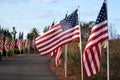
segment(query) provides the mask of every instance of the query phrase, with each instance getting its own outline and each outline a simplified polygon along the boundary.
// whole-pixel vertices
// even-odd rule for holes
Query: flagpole
[[[20,56],[21,54],[21,49],[20,51]]]
[[[13,58],[14,56],[14,49],[13,51]]]
[[[8,52],[6,52],[6,58],[8,58]]]
[[[107,80],[109,80],[109,41],[108,39],[107,46]]]
[[[55,59],[56,68],[58,64],[57,57]]]
[[[65,71],[65,79],[67,76],[67,43],[65,46],[65,61],[64,65]],[[68,12],[67,10],[65,17],[66,19]]]
[[[4,42],[3,38],[4,40],[4,35],[2,30],[2,54],[0,55],[3,55],[4,47],[3,42]]]
[[[67,76],[67,43],[65,46],[65,65],[64,63],[65,71],[65,79]]]
[[[30,54],[30,47],[29,45],[29,49],[28,52],[29,50],[28,54]]]
[[[80,47],[79,45],[80,49],[79,47],[80,51],[81,61],[81,80],[83,80],[83,71],[82,58],[82,41],[81,40],[82,40],[81,36],[81,32],[80,21],[79,23],[78,21],[79,27],[80,31],[79,29],[80,33],[79,31],[80,35],[80,43],[79,42]],[[80,16],[80,14],[79,16],[80,12],[79,5],[78,7],[78,20],[79,22]]]
[[[107,48],[107,80],[111,80],[108,78],[110,78],[109,73],[109,50],[110,52],[109,47],[109,39],[108,37]],[[107,13],[108,13],[108,0],[105,0],[106,2]],[[107,18],[108,18],[108,14],[107,14]],[[109,35],[109,30],[108,33]],[[106,20],[108,21],[108,19]],[[109,25],[108,24],[108,26],[109,26]]]

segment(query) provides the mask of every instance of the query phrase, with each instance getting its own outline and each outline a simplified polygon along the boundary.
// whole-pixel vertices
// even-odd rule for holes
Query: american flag
[[[28,48],[30,47],[30,35],[28,33],[27,38],[25,43],[25,47]]]
[[[51,52],[51,56],[55,58],[56,63],[60,64],[61,62],[61,56],[62,50],[62,46],[59,46],[59,47],[55,49],[55,50]],[[54,22],[53,21],[51,28],[50,28],[51,30],[52,26],[54,26]],[[66,13],[65,18],[67,18],[67,14]]]
[[[13,39],[10,45],[10,48],[13,52],[15,44],[15,40]]]
[[[83,55],[83,59],[82,57],[83,63],[83,69],[85,73],[87,76],[91,76],[98,73],[99,71],[100,73],[100,63],[101,49],[101,45],[103,41],[108,40],[108,28],[107,15],[107,11],[106,2],[105,0],[102,6],[98,16],[95,23],[95,26],[92,28],[91,33],[87,42],[87,44],[84,50]]]
[[[56,54],[55,58],[57,63],[60,64],[61,62],[61,56],[62,50],[62,46],[58,47],[56,50]]]
[[[3,40],[2,35],[2,29],[0,27],[0,52],[2,52],[2,44]]]
[[[73,13],[66,18],[65,18],[58,23],[53,26],[52,28],[42,35],[35,39],[35,42],[36,46],[41,54],[43,56],[49,54],[56,49],[61,46],[70,42],[72,42],[76,40],[79,40],[80,35],[79,34],[78,16],[78,10],[76,9]]]
[[[17,42],[17,44],[19,51],[22,49],[22,45],[23,37],[23,33],[20,32],[19,34],[19,38]]]
[[[6,52],[10,51],[9,50],[9,38],[7,34],[5,41],[5,43],[4,47]]]

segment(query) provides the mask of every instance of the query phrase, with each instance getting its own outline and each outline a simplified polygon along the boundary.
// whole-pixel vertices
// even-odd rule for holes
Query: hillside
[[[68,65],[67,70],[68,70],[67,74],[67,78],[64,78],[64,49],[63,47],[62,56],[62,62],[59,66],[58,64],[58,67],[55,67],[55,63],[54,59],[51,59],[50,66],[51,69],[56,75],[59,79],[60,80],[81,80],[80,65],[80,55],[79,51],[80,53],[78,46],[78,42],[73,42],[75,43],[70,43],[68,46]],[[117,40],[111,40],[110,43],[110,80],[119,80],[120,78],[120,66],[119,68],[120,64],[120,39],[115,39]],[[107,52],[106,54],[106,49],[102,49],[101,62],[101,69],[100,73],[92,77],[89,77],[89,78],[85,76],[84,75],[84,80],[107,80],[107,74],[106,70],[107,71],[106,67],[107,67],[106,65],[107,61],[106,63],[106,58]],[[85,45],[85,42],[82,44]],[[84,46],[83,47],[84,49]]]

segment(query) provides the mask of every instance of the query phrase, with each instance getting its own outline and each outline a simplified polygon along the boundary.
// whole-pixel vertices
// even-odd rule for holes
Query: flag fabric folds
[[[100,62],[101,50],[101,46],[103,41],[108,40],[108,26],[107,17],[107,13],[106,0],[105,0],[102,6],[98,16],[96,20],[95,24],[92,29],[91,32],[91,33],[87,42],[87,44],[84,50],[83,55],[82,61],[83,63],[83,69],[85,73],[87,76],[91,76],[98,73],[100,70]]]
[[[36,38],[35,41],[36,47],[37,47],[39,52],[40,52],[42,56],[44,56],[51,53],[53,51],[59,47],[70,42],[77,40],[79,40],[80,35],[79,34],[79,27],[78,22],[79,24],[78,19],[78,10],[76,9],[73,13],[66,18],[65,18],[58,23],[53,26],[52,28],[42,35]]]
[[[61,58],[62,46],[59,47],[55,49],[50,53],[51,57],[55,58],[56,63],[60,64],[61,62]],[[51,30],[54,25],[54,20],[53,22],[49,30]]]
[[[28,48],[30,47],[30,35],[28,33],[27,38],[25,43],[25,47]]]
[[[9,50],[9,39],[8,34],[5,39],[5,43],[4,47],[6,52],[10,51]]]
[[[17,44],[19,51],[22,49],[22,45],[23,37],[23,33],[20,32],[19,34],[19,38],[17,42]]]
[[[15,44],[15,39],[13,39],[10,45],[10,48],[13,52]]]
[[[2,35],[3,37],[2,33],[2,29],[0,27],[0,51],[2,54],[2,44],[3,40]]]

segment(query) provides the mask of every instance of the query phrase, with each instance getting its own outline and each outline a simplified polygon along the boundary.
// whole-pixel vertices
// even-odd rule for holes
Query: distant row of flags
[[[78,14],[78,9],[76,9],[73,13],[67,16],[62,20],[59,22],[55,24],[53,23],[52,27],[45,33],[44,34],[40,36],[35,39],[35,43],[38,50],[42,56],[47,56],[45,55],[51,54],[51,55],[56,57],[59,63],[61,62],[60,59],[61,54],[62,46],[71,42],[73,42],[77,40],[80,40],[81,35],[80,32],[80,28]],[[98,16],[96,20],[95,25],[93,27],[85,48],[82,55],[82,64],[84,72],[87,76],[91,76],[100,72],[100,65],[101,47],[103,46],[101,46],[104,41],[109,39],[108,36],[108,28],[107,13],[107,9],[106,0],[104,0],[104,2],[102,6]]]
[[[26,48],[30,48],[30,36],[28,33],[27,39],[25,40],[25,44],[24,46],[23,44],[24,40],[23,42],[23,32],[21,33],[20,31],[19,36],[19,38],[17,40],[17,44],[16,41],[13,37],[11,42],[10,43],[9,37],[10,36],[6,35],[5,40],[4,42],[3,40],[3,33],[1,28],[0,30],[0,50],[1,54],[3,51],[3,47],[7,53],[10,49],[11,50],[14,51],[15,47],[16,44],[20,52],[21,50],[25,45],[25,49]],[[33,38],[32,42],[32,46],[31,44],[32,48],[36,49],[35,48],[35,43]],[[4,43],[4,44],[3,46],[3,41]]]

